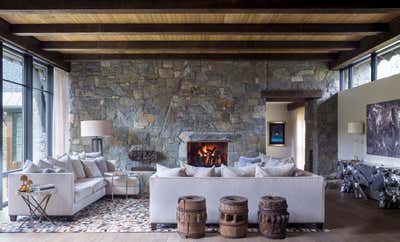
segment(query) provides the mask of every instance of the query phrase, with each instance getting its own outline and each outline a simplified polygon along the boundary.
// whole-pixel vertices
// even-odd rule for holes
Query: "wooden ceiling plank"
[[[330,69],[337,70],[346,66],[361,58],[395,42],[400,41],[400,17],[395,19],[389,23],[389,33],[382,33],[377,35],[364,37],[364,38],[360,40],[360,47],[352,51],[348,51],[339,53],[338,59],[331,63],[330,64]]]
[[[62,55],[58,53],[43,51],[40,46],[40,41],[32,37],[28,37],[16,36],[10,33],[10,24],[0,18],[0,39],[6,42],[8,42],[18,47],[27,52],[39,57],[52,64],[66,71],[70,71],[70,67],[69,63],[64,62]]]
[[[350,1],[346,0],[327,0],[323,1],[317,0],[305,0],[301,1],[285,0],[274,1],[256,0],[248,1],[250,0],[204,0],[200,1],[165,0],[140,1],[124,0],[117,0],[113,1],[107,0],[71,0],[65,1],[43,0],[32,1],[10,0],[5,0],[0,2],[0,12],[31,13],[182,13],[180,12],[189,13],[220,13],[218,12],[239,13],[271,13],[355,13],[399,12],[399,4],[394,1],[388,2],[376,1],[354,0]]]
[[[389,31],[389,26],[382,23],[375,23],[373,24],[17,24],[11,26],[11,32],[16,35],[23,36],[58,35],[72,34],[76,35],[93,34],[133,34],[137,35],[154,34],[173,34],[177,35],[200,34],[218,34],[222,35],[227,34],[231,35],[242,34],[257,35],[266,34],[288,34],[316,35],[320,34],[329,35],[347,34],[352,35],[357,34],[370,35]]]
[[[213,60],[224,61],[247,60],[249,61],[254,60],[278,60],[297,61],[301,60],[324,61],[330,61],[336,58],[336,55],[332,54],[312,54],[306,53],[308,54],[68,54],[64,55],[66,61],[110,60],[142,59],[173,59],[196,60],[200,59]]]
[[[358,42],[345,41],[341,42],[333,41],[49,41],[47,42],[42,42],[41,47],[43,50],[52,51],[81,50],[99,50],[113,49],[111,50],[148,49],[154,50],[159,49],[208,49],[231,50],[239,49],[254,50],[269,50],[302,49],[341,50],[348,50],[358,48]]]

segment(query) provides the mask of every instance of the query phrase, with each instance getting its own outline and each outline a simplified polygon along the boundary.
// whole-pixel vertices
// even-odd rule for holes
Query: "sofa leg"
[[[15,215],[11,215],[9,216],[10,220],[10,221],[15,222],[17,220],[17,216]]]
[[[151,223],[151,230],[153,231],[157,229],[157,223]]]
[[[322,230],[324,226],[324,223],[317,223],[316,226],[317,229]]]

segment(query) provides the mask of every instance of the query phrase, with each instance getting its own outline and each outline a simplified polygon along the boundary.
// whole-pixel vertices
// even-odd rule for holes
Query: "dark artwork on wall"
[[[367,154],[383,156],[400,158],[400,100],[393,100],[389,101],[367,105]]]
[[[285,123],[283,122],[269,122],[269,145],[276,146],[281,146],[285,144]]]

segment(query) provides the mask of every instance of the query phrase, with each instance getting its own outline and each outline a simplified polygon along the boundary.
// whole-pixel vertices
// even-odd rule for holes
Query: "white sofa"
[[[84,178],[74,181],[74,177],[72,173],[18,173],[9,174],[8,179],[8,210],[11,221],[15,221],[18,216],[29,215],[29,210],[20,196],[16,193],[21,183],[20,178],[22,174],[26,175],[36,184],[54,184],[56,188],[56,192],[50,200],[46,212],[51,216],[71,216],[80,210],[101,198],[107,194],[111,194],[113,189],[115,195],[125,195],[126,190],[125,186],[126,182],[126,177],[114,177],[114,186],[111,186],[111,177],[106,177]],[[139,181],[137,177],[128,177],[128,195],[135,195],[139,194]]]
[[[150,179],[150,218],[153,230],[157,224],[176,224],[176,209],[178,197],[186,195],[198,195],[206,197],[207,217],[207,224],[217,224],[219,216],[219,199],[224,196],[229,195],[239,195],[248,198],[249,214],[249,223],[253,224],[258,222],[257,213],[259,198],[266,195],[281,196],[286,198],[288,205],[288,211],[290,214],[289,223],[299,223],[303,224],[308,223],[315,224],[319,227],[322,227],[325,220],[325,194],[323,177],[311,173],[307,176],[291,177],[267,177],[263,178],[247,177],[230,178],[220,177],[208,177],[204,178],[196,177],[158,177],[156,173]]]

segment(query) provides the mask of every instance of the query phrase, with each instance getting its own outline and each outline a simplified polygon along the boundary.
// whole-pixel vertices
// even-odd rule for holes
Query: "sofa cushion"
[[[117,170],[117,169],[120,165],[120,162],[117,160],[106,160],[107,171],[109,172],[113,172]]]
[[[210,168],[206,167],[197,167],[186,164],[184,165],[185,169],[186,175],[192,177],[214,177],[215,175],[215,168],[214,166]]]
[[[125,187],[126,185],[126,176],[121,176],[123,177],[114,177],[114,181],[113,182],[114,186],[120,186]],[[139,186],[139,179],[136,177],[128,177],[128,187],[134,187]],[[108,182],[106,183],[111,186],[112,182],[112,177],[107,177],[104,179]]]
[[[280,177],[293,176],[293,175],[295,168],[294,164],[288,163],[290,164],[279,165],[281,166],[269,166],[263,167],[259,165],[256,166],[255,177]]]
[[[72,162],[68,154],[65,154],[58,157],[56,158],[58,159],[51,159],[54,163],[54,167],[56,168],[60,168],[65,170],[65,171],[73,173],[74,177],[74,180],[78,179],[77,178],[75,171],[73,167]]]
[[[104,178],[100,177],[98,178],[84,178],[76,180],[75,185],[75,202],[77,202],[96,192],[105,186],[105,183]]]
[[[36,162],[33,162],[41,169],[55,168],[54,167],[54,165],[50,163],[45,160],[40,160]]]
[[[156,167],[157,172],[157,176],[162,177],[178,177],[185,176],[185,168],[177,167],[179,168],[170,168],[157,164]]]
[[[259,163],[262,161],[261,157],[257,156],[258,157],[250,157],[240,156],[239,158],[238,167],[243,167],[254,164]]]
[[[87,178],[99,177],[103,177],[102,176],[101,172],[96,163],[95,160],[84,160],[82,161],[85,172]]]
[[[221,176],[224,177],[254,177],[255,175],[256,165],[252,165],[244,167],[229,167],[222,164],[221,167]]]
[[[71,156],[71,160],[74,171],[75,174],[77,179],[86,178],[86,176],[83,165],[80,159],[79,158],[77,159],[73,159]]]
[[[30,160],[26,160],[26,161],[23,167],[22,172],[25,173],[40,173],[41,171],[41,169],[31,161]]]
[[[103,156],[102,156],[95,158],[95,161],[102,175],[103,177],[104,175],[104,173],[108,171],[107,168],[106,160],[105,159]]]

